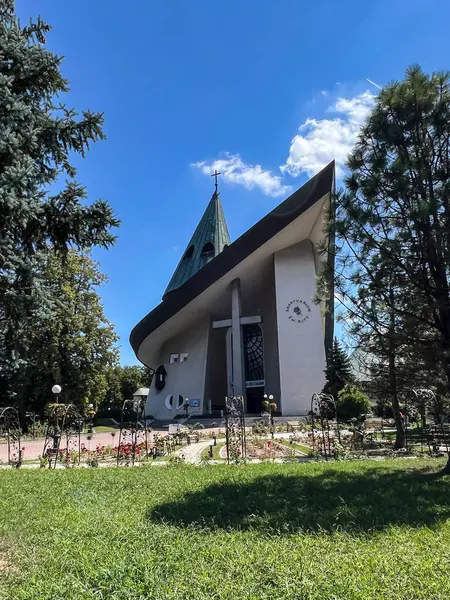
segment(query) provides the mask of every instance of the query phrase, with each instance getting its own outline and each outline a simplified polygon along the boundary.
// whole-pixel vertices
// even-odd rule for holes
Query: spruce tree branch
[[[373,270],[367,265],[363,262],[360,255],[356,252],[351,243],[347,237],[344,238],[353,255],[355,259],[364,269],[370,280],[372,284],[378,291],[383,300],[389,305],[389,300],[381,286],[377,282],[373,274]],[[426,324],[432,327],[435,327],[435,324],[425,319],[414,313],[397,308],[400,314],[407,316],[412,316],[418,319],[419,322]]]

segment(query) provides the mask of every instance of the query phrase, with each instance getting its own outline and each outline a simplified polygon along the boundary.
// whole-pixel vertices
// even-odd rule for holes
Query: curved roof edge
[[[149,335],[195,298],[284,228],[323,197],[328,192],[333,192],[334,181],[335,161],[333,161],[243,234],[222,252],[178,288],[168,293],[162,302],[157,306],[134,327],[130,335],[130,343],[136,356],[143,341]]]

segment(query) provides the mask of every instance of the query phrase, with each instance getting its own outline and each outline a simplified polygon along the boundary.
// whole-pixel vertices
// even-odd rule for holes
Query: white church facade
[[[288,416],[308,414],[312,393],[323,391],[326,350],[333,338],[333,313],[314,301],[317,275],[323,260],[328,260],[327,254],[318,252],[318,245],[324,242],[324,220],[332,199],[334,187],[334,161],[231,244],[217,188],[174,273],[161,303],[134,327],[130,337],[131,344],[139,360],[155,371],[146,406],[146,414],[161,419],[170,419],[183,412],[188,398],[190,415],[215,413],[224,407],[226,395],[244,395],[246,414],[261,414],[264,393],[273,395],[280,414]]]

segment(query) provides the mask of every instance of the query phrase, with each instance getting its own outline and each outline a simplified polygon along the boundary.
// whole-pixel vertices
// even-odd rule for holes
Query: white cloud
[[[312,176],[334,159],[336,160],[336,174],[338,178],[343,177],[343,168],[348,154],[357,140],[358,132],[368,114],[374,105],[375,97],[369,90],[351,99],[339,98],[335,104],[327,109],[327,112],[335,113],[341,116],[330,119],[318,119],[308,118],[299,128],[297,135],[292,139],[288,157],[285,164],[280,167],[282,173],[296,177],[303,173]]]
[[[223,158],[217,159],[211,162],[203,161],[191,164],[195,167],[198,168],[205,174],[211,175],[216,170],[221,173],[224,181],[235,184],[244,186],[248,190],[259,188],[263,194],[274,197],[284,196],[292,191],[292,187],[283,184],[281,176],[274,175],[271,171],[265,170],[259,165],[252,165],[244,163],[239,154],[235,154],[225,153]]]

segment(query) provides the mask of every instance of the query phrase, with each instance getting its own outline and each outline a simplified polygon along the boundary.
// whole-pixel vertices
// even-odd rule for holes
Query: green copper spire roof
[[[216,189],[176,269],[169,283],[164,295],[184,284],[190,278],[220,253],[231,243],[227,226],[225,220],[219,194],[216,186]]]

